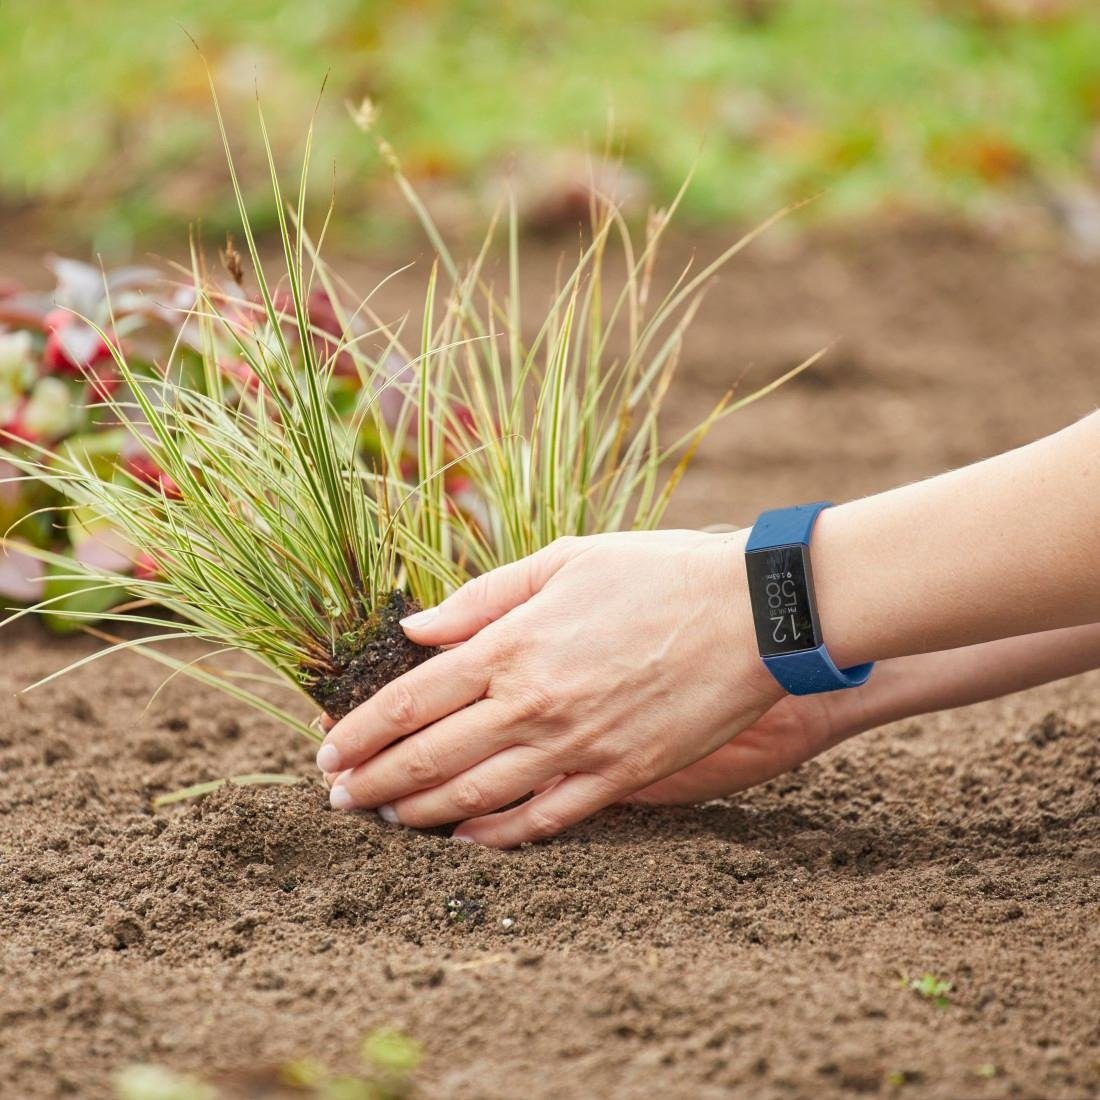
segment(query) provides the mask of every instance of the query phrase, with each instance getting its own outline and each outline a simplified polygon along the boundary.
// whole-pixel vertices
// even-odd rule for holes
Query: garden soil
[[[759,789],[697,809],[615,808],[556,841],[502,854],[328,810],[306,747],[253,713],[177,679],[147,705],[163,674],[137,656],[110,658],[24,696],[12,693],[95,646],[21,626],[0,636],[0,1010],[1,1094],[15,1098],[108,1096],[118,1067],[141,1061],[201,1074],[232,1097],[265,1095],[262,1074],[307,1053],[340,1070],[352,1069],[363,1034],[392,1026],[424,1044],[415,1090],[421,1097],[753,1097],[1068,1098],[1100,1096],[1100,672],[954,713],[902,723],[864,736]],[[1055,429],[1094,408],[1100,398],[1100,265],[1009,245],[950,226],[909,222],[764,241],[715,283],[687,350],[673,418],[683,427],[728,388],[766,381],[825,343],[841,338],[823,365],[718,428],[686,482],[674,523],[748,523],[763,505],[857,495],[974,460]],[[298,771],[300,787],[224,790],[204,800],[153,813],[150,796],[196,781],[244,771]],[[927,973],[952,984],[940,1006],[907,987]],[[531,276],[550,284],[556,249],[538,244]],[[403,290],[393,285],[385,303],[399,309]]]

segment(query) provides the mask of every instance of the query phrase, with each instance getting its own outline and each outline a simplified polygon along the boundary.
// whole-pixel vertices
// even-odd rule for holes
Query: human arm
[[[662,804],[696,803],[728,795],[774,778],[851,737],[892,722],[977,703],[1100,667],[1100,622],[990,642],[960,649],[891,659],[881,663],[870,681],[858,689],[807,696],[786,696],[746,730],[704,758],[630,796],[629,801]]]
[[[1100,411],[1055,434],[1004,454],[922,481],[825,510],[819,518],[813,534],[812,555],[819,611],[831,655],[840,667],[898,656],[935,651],[1100,620]]]
[[[388,686],[332,729],[317,761],[327,771],[342,770],[331,795],[337,807],[371,807],[414,827],[465,819],[456,836],[504,847],[553,833],[704,758],[759,720],[784,695],[757,656],[742,559],[747,533],[652,532],[573,538],[478,578],[428,614],[407,623],[407,634],[421,644],[456,645]],[[1008,636],[1100,620],[1100,576],[1094,566],[1100,521],[1100,413],[1062,432],[986,462],[822,513],[811,549],[821,622],[830,651],[841,666],[970,645]],[[517,808],[493,813],[563,773],[566,778]]]

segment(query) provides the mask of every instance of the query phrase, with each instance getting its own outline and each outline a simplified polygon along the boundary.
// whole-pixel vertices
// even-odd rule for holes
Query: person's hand
[[[866,707],[859,705],[867,689],[856,694],[830,693],[808,696],[785,696],[742,733],[709,754],[664,778],[628,796],[623,802],[657,805],[691,805],[727,796],[765,782],[794,768],[866,729]],[[327,733],[336,723],[322,715],[321,726]],[[326,773],[324,779],[330,789],[339,773]],[[547,789],[563,777],[556,777],[538,789]]]
[[[656,804],[691,804],[729,795],[776,777],[855,735],[893,721],[970,704],[1100,667],[1100,623],[991,642],[951,651],[915,655],[880,662],[869,682],[855,689],[807,696],[785,696],[741,734],[701,759],[629,797],[628,801]]]
[[[743,560],[745,532],[727,535],[674,531],[604,535],[561,540],[535,555],[479,577],[432,610],[405,621],[406,634],[423,645],[454,646],[391,683],[333,727],[317,757],[324,772],[337,773],[330,797],[335,808],[375,808],[385,819],[420,828],[463,820],[455,837],[502,848],[549,836],[701,759],[758,720],[783,694],[757,656]],[[493,813],[534,791],[541,792],[517,807]]]
[[[764,782],[793,769],[862,730],[865,726],[856,720],[859,708],[852,705],[858,698],[857,693],[835,692],[808,696],[785,696],[740,734],[703,758],[633,794],[625,801],[658,805],[680,805],[700,803],[732,794]]]

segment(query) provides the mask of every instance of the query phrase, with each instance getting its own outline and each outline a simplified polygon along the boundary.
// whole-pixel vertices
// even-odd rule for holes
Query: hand
[[[859,733],[904,718],[975,703],[1100,667],[1100,623],[995,641],[951,651],[915,655],[881,662],[870,681],[857,689],[801,697],[785,696],[740,735],[701,759],[629,797],[628,801],[656,804],[690,804],[729,795],[775,777]]]
[[[809,696],[786,696],[736,737],[701,759],[628,797],[628,802],[662,805],[679,805],[703,802],[729,795],[767,781],[796,767],[862,730],[863,723],[855,721],[854,702],[861,692],[836,692]]]
[[[869,689],[851,694],[829,693],[810,696],[785,696],[746,730],[714,751],[682,769],[627,797],[624,802],[657,805],[690,805],[721,798],[765,782],[794,768],[868,728],[866,707],[861,704]],[[324,780],[330,789],[340,773],[325,773]],[[327,733],[336,723],[322,715],[321,726]],[[538,789],[547,789],[561,779],[560,775]]]
[[[408,636],[425,645],[453,646],[387,686],[333,727],[317,757],[324,772],[340,772],[330,797],[337,808],[376,808],[384,818],[419,828],[464,820],[455,837],[502,848],[549,836],[711,754],[767,712],[783,694],[758,658],[742,560],[746,532],[726,536],[682,531],[613,534],[561,540],[527,559],[476,578],[439,606],[405,622]],[[536,790],[541,792],[515,808],[495,812]]]

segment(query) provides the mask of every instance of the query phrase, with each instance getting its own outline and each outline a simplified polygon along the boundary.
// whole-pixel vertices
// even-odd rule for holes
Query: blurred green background
[[[890,209],[981,213],[1005,203],[1095,184],[1100,170],[1100,5],[1091,0],[565,0],[366,2],[362,0],[141,0],[5,0],[0,6],[0,233],[35,224],[114,254],[201,217],[215,228],[228,219],[227,187],[201,62],[183,29],[196,37],[216,74],[260,220],[268,203],[253,113],[257,85],[281,156],[295,156],[326,73],[318,125],[316,194],[325,200],[334,179],[353,232],[393,233],[404,217],[379,183],[384,174],[370,143],[351,123],[345,105],[371,96],[409,174],[451,221],[471,220],[491,205],[494,185],[510,163],[537,219],[552,217],[554,198],[584,176],[584,150],[603,151],[609,131],[623,168],[618,186],[640,207],[669,198],[694,163],[698,167],[684,215],[699,224],[758,218],[790,200],[826,189],[812,216],[831,219]]]

